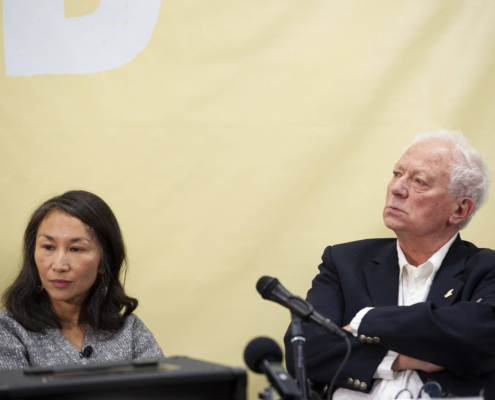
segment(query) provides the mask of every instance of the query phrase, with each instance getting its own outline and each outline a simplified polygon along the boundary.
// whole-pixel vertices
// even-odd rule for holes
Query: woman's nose
[[[53,269],[57,270],[64,271],[69,269],[68,259],[67,255],[65,251],[59,250],[55,255],[54,260],[52,266]]]

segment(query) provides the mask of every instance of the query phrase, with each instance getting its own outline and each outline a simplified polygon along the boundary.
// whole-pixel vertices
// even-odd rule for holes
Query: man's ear
[[[463,197],[456,199],[456,203],[457,207],[452,214],[449,219],[449,223],[453,225],[457,225],[463,221],[467,218],[474,212],[475,208],[475,202],[473,199],[466,197]]]

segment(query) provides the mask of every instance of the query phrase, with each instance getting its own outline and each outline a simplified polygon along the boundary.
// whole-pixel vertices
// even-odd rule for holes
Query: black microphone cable
[[[331,397],[334,385],[336,380],[347,361],[350,355],[351,351],[351,345],[350,341],[348,337],[345,337],[347,348],[346,354],[344,358],[333,377],[331,382],[328,388],[327,399],[327,400],[331,400]]]

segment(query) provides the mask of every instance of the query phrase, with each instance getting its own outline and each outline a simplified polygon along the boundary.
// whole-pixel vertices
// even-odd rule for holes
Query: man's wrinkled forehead
[[[449,143],[442,141],[432,139],[418,142],[409,147],[395,165],[395,168],[403,170],[407,169],[411,174],[422,173],[432,176],[445,175],[449,175],[453,162],[453,146]]]

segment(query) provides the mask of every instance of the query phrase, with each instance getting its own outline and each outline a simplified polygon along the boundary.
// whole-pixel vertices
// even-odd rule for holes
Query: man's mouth
[[[395,213],[404,213],[408,214],[406,212],[401,209],[391,206],[387,206],[387,208],[391,211]]]

